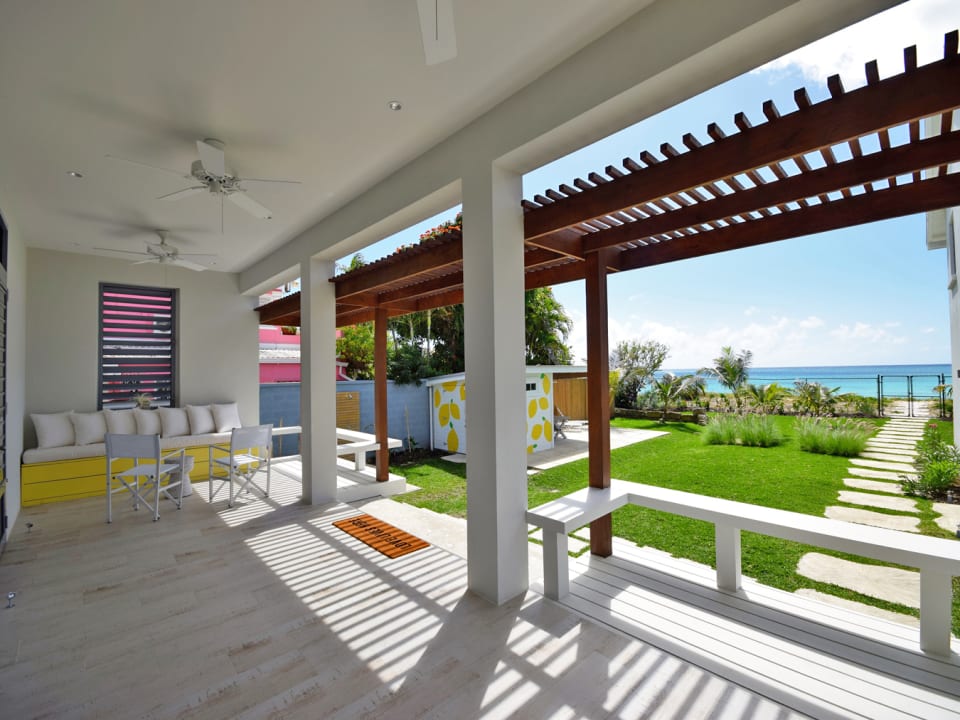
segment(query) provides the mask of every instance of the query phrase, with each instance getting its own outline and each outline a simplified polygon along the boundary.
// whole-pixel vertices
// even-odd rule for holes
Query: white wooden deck
[[[104,524],[102,497],[26,508],[0,561],[0,591],[17,590],[16,607],[0,611],[0,718],[302,719],[411,718],[646,718],[663,719],[714,718],[795,720],[800,714],[659,649],[588,621],[533,592],[497,608],[466,591],[466,561],[434,546],[391,561],[330,524],[358,511],[348,506],[309,507],[299,503],[299,484],[277,475],[271,499],[245,495],[233,509],[224,501],[207,504],[205,491],[192,494],[179,512],[165,506],[158,523],[118,504],[113,525]],[[402,528],[430,539],[419,527]]]
[[[917,651],[917,629],[846,610],[757,584],[746,578],[739,594],[717,590],[714,569],[615,539],[613,556],[604,560],[587,554],[570,561],[570,594],[561,602],[565,606],[805,714],[820,718],[913,718],[925,720],[960,718],[960,647],[954,639],[952,657],[938,659]]]

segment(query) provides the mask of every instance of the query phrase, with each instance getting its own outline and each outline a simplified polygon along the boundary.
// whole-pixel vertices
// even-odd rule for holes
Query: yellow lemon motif
[[[441,394],[438,388],[434,388],[434,404],[435,408],[439,408],[441,401]]]
[[[543,392],[548,395],[550,392],[550,377],[545,373],[541,375],[543,382]]]
[[[447,437],[447,447],[450,452],[455,453],[458,451],[459,445],[459,439],[455,429],[451,428]]]
[[[446,426],[449,422],[449,413],[450,405],[445,403],[440,408],[438,414],[438,418],[440,426]]]
[[[536,444],[532,444],[534,445],[528,445],[527,448],[527,452],[528,454],[532,454],[535,450]]]
[[[461,401],[465,401],[466,392],[465,391],[465,383],[461,383],[460,386],[460,399]]]
[[[537,405],[536,400],[530,400],[528,406],[528,416],[531,418],[535,417],[537,410]]]
[[[544,436],[547,441],[552,441],[553,437],[552,427],[552,423],[545,418],[542,417],[544,428]]]
[[[457,388],[458,381],[449,381],[441,384],[441,386],[445,392],[452,392]]]
[[[541,424],[537,424],[532,427],[531,434],[532,439],[537,440],[540,438],[543,431],[543,428]]]
[[[458,405],[452,400],[450,402],[450,416],[455,420],[459,420],[461,416],[460,409]]]
[[[548,407],[548,401],[546,397],[541,397],[539,400],[539,406],[541,410],[546,410]]]

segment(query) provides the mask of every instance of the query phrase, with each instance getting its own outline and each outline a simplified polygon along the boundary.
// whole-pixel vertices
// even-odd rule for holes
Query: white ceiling
[[[363,190],[429,148],[648,4],[647,0],[453,0],[458,51],[456,59],[433,67],[425,64],[415,0],[0,0],[0,210],[17,227],[28,246],[86,253],[101,247],[141,251],[156,227],[170,230],[170,240],[184,252],[215,254],[199,261],[216,270],[237,271],[260,259]],[[257,220],[229,202],[224,204],[224,234],[220,233],[219,198],[203,193],[172,203],[155,198],[194,184],[170,174],[106,158],[109,154],[187,173],[196,155],[196,140],[208,137],[225,141],[228,166],[240,176],[300,180],[302,185],[248,185],[249,193],[275,213],[272,220]],[[393,113],[386,104],[393,99],[403,102],[403,111]],[[79,181],[66,175],[71,169],[84,174]]]

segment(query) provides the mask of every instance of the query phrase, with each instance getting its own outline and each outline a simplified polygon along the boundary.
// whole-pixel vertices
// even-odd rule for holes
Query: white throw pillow
[[[112,434],[133,434],[137,433],[137,428],[136,421],[133,409],[125,409],[121,410],[108,410],[104,412],[107,431]]]
[[[61,447],[75,444],[75,432],[70,417],[72,410],[60,413],[44,414],[31,414],[37,435],[39,448]]]
[[[224,404],[213,404],[211,407],[216,432],[226,432],[241,426],[237,402]]]
[[[91,413],[70,413],[70,419],[74,427],[76,445],[86,445],[104,442],[104,435],[107,430],[105,419],[102,412],[93,412]]]
[[[152,435],[161,433],[161,425],[160,414],[155,410],[145,410],[137,408],[133,410],[136,421],[137,434],[147,434]]]
[[[186,405],[186,411],[189,419],[190,431],[192,435],[196,435],[212,433],[216,431],[212,412],[210,406],[198,406]]]
[[[171,437],[184,436],[190,434],[190,428],[186,409],[178,408],[160,407],[158,411],[160,418],[163,437]]]

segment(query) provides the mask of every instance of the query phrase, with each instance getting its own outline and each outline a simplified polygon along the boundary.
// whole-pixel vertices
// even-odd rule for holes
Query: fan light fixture
[[[399,111],[402,109],[402,105],[400,101],[394,100],[390,100],[388,104],[389,109],[393,111]]]
[[[78,171],[74,170],[69,170],[65,173],[70,177],[76,179],[81,179],[84,177],[82,173]]]

